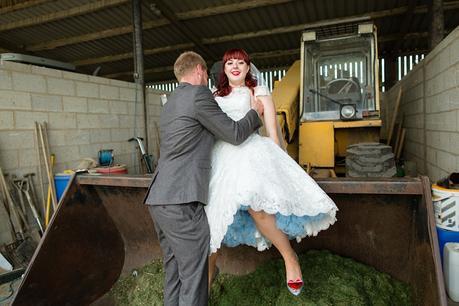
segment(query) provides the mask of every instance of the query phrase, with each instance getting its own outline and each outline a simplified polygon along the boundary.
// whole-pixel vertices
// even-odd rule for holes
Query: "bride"
[[[302,275],[297,256],[290,244],[289,239],[300,241],[303,237],[317,235],[319,231],[326,229],[336,221],[335,215],[337,208],[333,202],[315,182],[281,147],[278,134],[276,110],[268,89],[264,86],[257,86],[257,81],[252,74],[249,55],[243,49],[230,49],[223,55],[223,65],[215,95],[217,102],[223,111],[234,120],[241,120],[250,109],[251,99],[260,99],[264,106],[264,122],[268,137],[264,137],[254,133],[241,145],[235,146],[223,141],[217,141],[212,151],[208,206],[205,207],[211,234],[210,247],[211,255],[209,261],[209,283],[213,280],[216,268],[217,250],[224,244],[230,247],[243,244],[255,247],[262,252],[272,244],[277,248],[284,260],[286,272],[287,288],[294,295],[299,295],[303,287]]]

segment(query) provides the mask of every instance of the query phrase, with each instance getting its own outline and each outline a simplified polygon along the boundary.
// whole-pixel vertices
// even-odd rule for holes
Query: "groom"
[[[180,84],[170,96],[161,113],[160,124],[161,137],[160,158],[145,200],[153,219],[163,254],[165,271],[164,302],[165,306],[186,305],[207,305],[208,293],[208,260],[210,232],[203,205],[207,204],[211,151],[216,138],[238,145],[261,126],[260,114],[264,111],[261,103],[255,100],[251,109],[243,119],[236,122],[232,120],[221,110],[207,86],[207,65],[201,56],[193,52],[185,52],[178,57],[174,65],[174,73]]]

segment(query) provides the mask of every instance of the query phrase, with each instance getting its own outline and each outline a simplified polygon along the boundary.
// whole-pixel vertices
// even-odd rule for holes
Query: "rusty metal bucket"
[[[12,305],[83,305],[112,303],[106,294],[119,277],[161,256],[159,245],[148,209],[141,203],[151,178],[142,176],[95,176],[82,175],[73,177],[47,230],[30,263]],[[317,237],[305,239],[294,247],[300,252],[309,249],[327,249],[337,254],[348,257],[369,265],[411,285],[415,305],[447,305],[431,202],[430,183],[426,177],[410,179],[363,180],[353,179],[321,179],[317,182],[335,201],[339,209],[337,223]],[[219,266],[223,272],[239,274],[250,272],[263,261],[279,256],[275,249],[260,253],[251,247],[223,248]]]

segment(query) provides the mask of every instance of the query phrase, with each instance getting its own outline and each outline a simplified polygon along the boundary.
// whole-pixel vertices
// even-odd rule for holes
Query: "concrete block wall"
[[[384,119],[386,132],[388,125],[392,117],[396,99],[400,86],[402,90],[402,95],[398,121],[404,116],[404,126],[407,130],[403,154],[405,159],[414,161],[417,166],[418,172],[428,175],[433,182],[455,171],[459,171],[459,26],[433,50],[406,76],[382,96],[385,107]]]
[[[97,161],[98,151],[102,149],[114,149],[116,163],[126,164],[129,172],[135,174],[139,172],[139,162],[136,145],[127,141],[130,137],[137,136],[144,137],[144,127],[143,106],[136,102],[136,84],[132,83],[29,65],[4,61],[0,63],[0,166],[4,172],[20,176],[28,172],[38,173],[34,121],[48,122],[48,133],[51,153],[56,155],[55,173],[76,167],[82,158],[90,157]],[[154,122],[159,121],[160,103],[160,93],[148,88],[147,97],[149,118],[148,122],[150,134],[150,153],[159,151],[154,147],[157,142]],[[0,245],[2,241],[2,234],[6,235],[5,230],[0,226]],[[0,224],[4,219],[0,208]]]

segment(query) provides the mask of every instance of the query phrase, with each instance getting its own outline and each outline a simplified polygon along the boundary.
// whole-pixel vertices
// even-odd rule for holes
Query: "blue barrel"
[[[54,177],[55,186],[56,190],[57,201],[59,202],[59,201],[67,186],[71,177],[71,175],[65,174],[56,174]]]
[[[444,245],[448,242],[459,242],[459,232],[455,231],[451,231],[436,227],[437,231],[438,238],[440,251],[441,259],[443,263],[443,251]]]

